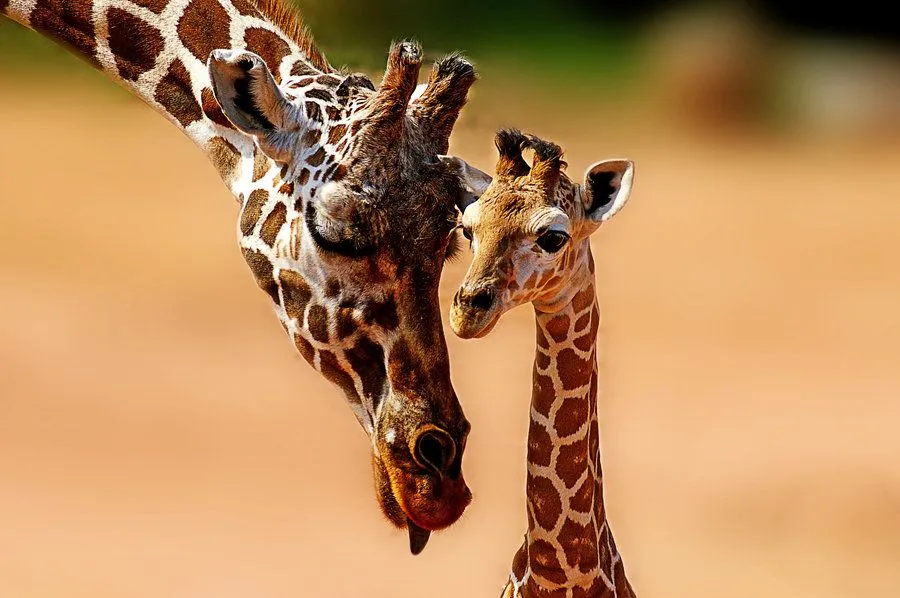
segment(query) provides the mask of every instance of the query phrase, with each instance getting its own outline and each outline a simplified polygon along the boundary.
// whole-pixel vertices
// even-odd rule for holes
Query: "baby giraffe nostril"
[[[469,301],[472,308],[486,311],[493,305],[493,293],[488,289],[482,289],[470,296]]]
[[[415,444],[415,458],[422,466],[432,470],[439,475],[445,474],[449,468],[455,455],[455,445],[453,441],[447,434],[437,430],[429,430],[420,435]]]

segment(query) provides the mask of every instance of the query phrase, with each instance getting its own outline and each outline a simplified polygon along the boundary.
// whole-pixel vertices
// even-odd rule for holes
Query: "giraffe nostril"
[[[452,438],[445,432],[437,428],[432,427],[420,433],[415,442],[414,449],[414,457],[419,464],[439,475],[443,475],[447,473],[453,461],[456,451],[456,445]]]
[[[468,302],[472,308],[485,311],[492,307],[494,300],[494,294],[490,289],[481,289],[468,297]]]

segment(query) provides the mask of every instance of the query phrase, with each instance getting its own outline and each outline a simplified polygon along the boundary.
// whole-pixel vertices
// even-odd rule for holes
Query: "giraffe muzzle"
[[[499,318],[500,313],[496,290],[491,286],[482,286],[471,289],[463,287],[457,293],[454,298],[450,313],[450,325],[456,335],[464,339],[471,339],[483,337],[493,328]]]

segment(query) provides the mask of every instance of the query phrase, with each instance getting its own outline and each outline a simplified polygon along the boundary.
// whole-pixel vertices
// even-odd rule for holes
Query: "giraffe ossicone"
[[[275,0],[0,0],[0,13],[63,44],[111,76],[185,132],[208,157],[240,204],[238,232],[241,251],[261,289],[270,299],[286,332],[303,358],[343,391],[356,417],[371,439],[376,495],[385,517],[396,526],[408,530],[413,552],[423,549],[430,532],[454,524],[472,499],[460,468],[469,427],[452,386],[438,299],[438,283],[445,256],[452,242],[458,203],[465,194],[458,175],[442,161],[452,129],[476,76],[472,64],[455,53],[439,61],[414,99],[423,55],[418,45],[406,41],[392,46],[381,85],[377,88],[367,76],[335,70],[317,48],[291,8]]]
[[[607,520],[603,495],[597,403],[598,380],[596,340],[600,322],[589,236],[622,209],[630,195],[635,165],[629,160],[606,160],[590,166],[581,185],[567,178],[561,147],[515,130],[502,130],[495,139],[499,157],[494,178],[456,159],[456,169],[467,177],[466,188],[473,190],[462,220],[463,234],[471,241],[474,259],[452,303],[450,323],[455,333],[462,338],[478,338],[488,334],[505,311],[527,302],[534,306],[537,331],[527,455],[527,534],[513,561],[511,573],[503,592],[503,598],[565,598],[634,597]],[[530,166],[522,155],[528,149],[535,155]]]

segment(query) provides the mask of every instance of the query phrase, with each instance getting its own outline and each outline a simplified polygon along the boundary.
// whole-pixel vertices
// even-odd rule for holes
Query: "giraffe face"
[[[462,221],[463,234],[470,240],[474,255],[472,263],[454,299],[451,311],[451,327],[461,338],[478,338],[488,334],[505,311],[529,301],[539,309],[549,312],[569,299],[570,281],[590,267],[589,236],[624,205],[629,195],[633,174],[633,164],[625,159],[598,162],[587,171],[584,185],[573,183],[563,172],[562,150],[556,145],[513,131],[501,131],[495,141],[500,153],[495,177],[480,197],[465,208]],[[534,162],[529,166],[521,156],[524,149],[534,150]]]
[[[460,517],[472,498],[460,468],[469,427],[452,386],[438,299],[438,283],[456,220],[457,201],[465,194],[458,174],[438,157],[447,149],[449,134],[475,76],[471,64],[454,55],[436,64],[425,92],[413,101],[422,52],[412,44],[398,44],[392,49],[383,81],[377,92],[369,80],[359,75],[302,74],[278,84],[261,57],[242,51],[215,51],[208,65],[215,97],[229,121],[242,133],[252,138],[271,169],[261,168],[258,183],[244,198],[240,224],[244,255],[261,287],[270,295],[282,323],[303,358],[342,390],[372,442],[376,494],[382,510],[390,522],[409,531],[412,551],[422,550],[431,530],[446,528]]]

